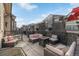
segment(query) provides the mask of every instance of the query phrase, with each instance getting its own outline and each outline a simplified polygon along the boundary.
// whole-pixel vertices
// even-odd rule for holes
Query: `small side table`
[[[49,37],[44,37],[46,36],[42,37],[41,37],[39,41],[39,45],[43,46],[44,48],[46,45],[49,41]]]

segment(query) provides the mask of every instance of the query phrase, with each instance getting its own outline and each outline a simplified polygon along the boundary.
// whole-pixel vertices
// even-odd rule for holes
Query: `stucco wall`
[[[7,35],[11,30],[11,19],[10,15],[6,15],[5,17],[5,21],[4,22],[6,23],[7,21],[7,27],[6,25],[5,23],[4,25],[5,27],[4,26],[5,31],[5,35]]]
[[[3,38],[4,32],[4,7],[2,3],[0,3],[0,49],[1,47],[1,39]]]

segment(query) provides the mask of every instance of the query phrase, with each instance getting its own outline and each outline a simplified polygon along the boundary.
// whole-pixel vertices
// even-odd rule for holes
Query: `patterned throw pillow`
[[[51,35],[53,36],[49,39],[52,41],[58,41],[57,36],[58,35]]]

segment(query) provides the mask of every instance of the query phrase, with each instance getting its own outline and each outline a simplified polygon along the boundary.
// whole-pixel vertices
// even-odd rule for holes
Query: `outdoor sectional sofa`
[[[30,34],[29,37],[29,41],[33,42],[33,43],[37,41],[39,41],[39,39],[44,35],[36,33],[34,34]]]
[[[61,42],[54,44],[50,44],[50,43],[49,41],[49,45],[48,43],[44,49],[44,56],[71,56],[75,55],[76,43],[76,35],[70,34],[66,33],[68,34],[66,34],[62,37],[64,37],[64,40]]]
[[[4,42],[2,42],[2,48],[7,47],[13,47],[18,43],[19,39],[15,36],[6,36],[5,38],[4,36],[4,40],[3,38]]]

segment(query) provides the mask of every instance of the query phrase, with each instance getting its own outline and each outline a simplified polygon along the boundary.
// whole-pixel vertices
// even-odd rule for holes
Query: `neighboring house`
[[[56,33],[57,34],[63,32],[65,32],[65,18],[64,20],[65,15],[54,15],[53,18],[54,16],[53,21],[54,19],[52,26],[52,32]]]
[[[39,30],[38,28],[39,32],[44,32],[46,28],[45,25],[45,23],[43,22],[41,22],[37,25],[39,25]]]
[[[29,24],[28,27],[28,31],[33,32],[34,30],[34,24]]]
[[[42,32],[46,31],[47,32],[52,32],[50,33],[55,32],[60,32],[64,30],[65,29],[65,25],[64,20],[65,15],[57,15],[49,14],[42,22],[34,24],[30,24],[26,26],[26,25],[22,27],[23,32],[24,31],[33,32],[33,31],[38,32]]]
[[[39,24],[34,24],[34,30],[36,33],[39,29]]]
[[[60,30],[60,28],[63,29],[58,31],[62,31],[64,28],[64,19],[65,15],[56,15],[50,14],[42,21],[45,23],[46,29],[47,30],[49,31],[52,30],[52,32],[57,32],[59,28]],[[62,27],[62,25],[63,25],[63,26]]]
[[[42,21],[44,22],[47,29],[50,28],[52,28],[53,19],[53,15],[51,14],[50,14]]]
[[[16,16],[12,15],[12,34],[16,33],[17,28],[16,25],[16,20],[15,22]]]
[[[4,33],[5,35],[12,34],[13,34],[15,30],[16,24],[15,25],[16,21],[15,20],[16,16],[12,15],[12,4],[10,3],[5,3],[4,6],[5,10],[4,23]]]

